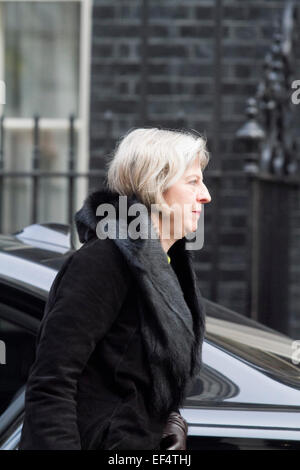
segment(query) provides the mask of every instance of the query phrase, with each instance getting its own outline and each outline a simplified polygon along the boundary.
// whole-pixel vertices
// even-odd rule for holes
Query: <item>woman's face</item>
[[[202,171],[197,160],[195,160],[186,170],[182,177],[163,193],[165,200],[169,206],[173,206],[174,210],[174,215],[171,219],[171,226],[176,232],[176,238],[182,238],[188,233],[196,231],[202,208],[202,204],[208,203],[211,201],[211,197],[207,188],[203,182],[203,178]]]

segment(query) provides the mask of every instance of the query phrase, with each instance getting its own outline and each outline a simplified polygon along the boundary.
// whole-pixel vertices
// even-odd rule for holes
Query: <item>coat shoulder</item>
[[[127,277],[130,270],[126,259],[115,243],[109,238],[102,240],[95,237],[85,243],[77,250],[70,255],[70,262],[72,259],[72,264],[82,265],[92,271],[106,270],[108,274],[110,270],[115,270]]]
[[[78,291],[85,291],[86,293],[106,289],[110,293],[118,288],[119,296],[124,295],[128,291],[132,281],[132,276],[127,262],[125,258],[113,241],[109,239],[101,240],[97,238],[93,238],[69,255],[58,272],[50,289],[48,301],[48,308],[61,292],[65,290],[64,287],[69,287],[72,292],[75,286]]]
[[[109,238],[104,239],[100,239],[96,236],[87,241],[77,250],[72,254],[80,255],[87,252],[102,253],[103,255],[108,254],[115,257],[123,258],[122,254],[118,248],[114,241]]]

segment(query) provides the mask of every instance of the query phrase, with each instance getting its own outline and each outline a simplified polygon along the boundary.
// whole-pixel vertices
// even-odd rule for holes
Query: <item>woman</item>
[[[185,449],[187,425],[178,411],[200,368],[202,344],[205,326],[205,314],[191,259],[191,250],[186,250],[187,233],[196,231],[202,205],[210,201],[210,195],[202,179],[202,172],[209,159],[203,138],[188,133],[149,128],[132,130],[119,142],[114,156],[109,165],[107,178],[108,188],[90,194],[75,218],[82,247],[70,255],[57,275],[51,288],[37,340],[36,359],[31,369],[26,391],[25,414],[20,449],[108,449],[112,450],[143,449]],[[169,215],[169,234],[163,223]],[[121,206],[126,201],[126,212]],[[149,210],[156,204],[154,212]]]

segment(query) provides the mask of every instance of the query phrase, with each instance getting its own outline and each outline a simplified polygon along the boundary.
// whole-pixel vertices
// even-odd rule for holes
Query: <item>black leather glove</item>
[[[165,427],[163,432],[162,437],[160,444],[160,450],[186,450],[186,441],[188,429],[187,423],[180,413],[174,411],[170,413]]]

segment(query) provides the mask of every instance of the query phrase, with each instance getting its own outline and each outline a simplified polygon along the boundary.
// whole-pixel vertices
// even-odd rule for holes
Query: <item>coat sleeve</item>
[[[117,317],[129,286],[128,270],[125,259],[112,240],[101,240],[97,239],[82,247],[72,255],[63,266],[53,282],[38,335],[35,361],[31,368],[25,396],[25,416],[19,449],[48,450],[73,450],[81,448],[80,438],[77,422],[77,408],[76,403],[77,381],[96,345],[110,328]]]

